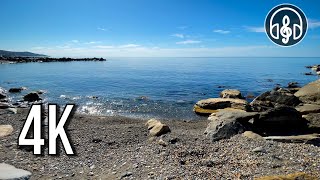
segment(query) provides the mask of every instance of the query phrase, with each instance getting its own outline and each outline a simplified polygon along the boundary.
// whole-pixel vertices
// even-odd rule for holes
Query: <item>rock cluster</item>
[[[194,106],[195,113],[202,115],[211,115],[208,117],[209,123],[204,133],[213,141],[229,138],[237,134],[245,133],[243,135],[250,138],[289,142],[295,142],[320,143],[320,135],[305,135],[312,133],[320,133],[320,80],[318,80],[298,89],[297,83],[289,83],[287,88],[279,88],[263,93],[257,97],[249,104],[246,100],[242,99],[241,92],[237,90],[225,90],[220,93],[220,98],[212,98],[198,101]]]

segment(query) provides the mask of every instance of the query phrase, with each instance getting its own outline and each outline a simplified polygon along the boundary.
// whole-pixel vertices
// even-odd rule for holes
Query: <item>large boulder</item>
[[[293,133],[296,132],[300,132],[306,129],[307,125],[307,121],[303,119],[301,114],[295,109],[291,107],[284,106],[282,107],[278,107],[271,109],[270,109],[265,112],[261,112],[259,118],[256,118],[253,122],[253,126],[258,130],[263,132],[264,133],[278,133],[282,134],[283,133],[285,134],[289,132]]]
[[[0,163],[0,179],[20,180],[25,180],[29,179],[32,174],[31,172],[21,169],[19,169],[11,165],[4,163]]]
[[[229,109],[224,109],[220,110],[216,113],[208,118],[210,121],[204,133],[210,138],[213,142],[218,140],[225,139],[229,138],[237,134],[241,134],[242,133],[250,128],[248,121],[257,117],[258,117],[258,113],[254,112],[246,112],[242,110],[236,109],[231,109],[227,108]]]
[[[235,89],[225,89],[227,90],[223,90],[220,94],[220,97],[223,98],[233,98],[240,99],[244,99],[240,91]]]
[[[279,90],[268,91],[264,93],[263,93],[254,99],[250,104],[251,105],[253,110],[256,111],[264,111],[275,107],[282,106],[289,106],[293,107],[299,104],[300,102],[299,98],[298,98],[292,94],[291,94],[289,90],[281,89],[277,89]]]
[[[299,98],[302,102],[312,104],[319,104],[320,106],[320,78],[319,80],[312,82],[303,87],[298,91],[294,94],[295,96]]]
[[[221,109],[228,108],[232,108],[236,109],[245,110],[245,111],[251,109],[248,107],[250,107],[247,101],[242,99],[223,98],[208,98],[210,99],[201,100],[196,103],[194,107],[194,112],[198,114],[205,115],[209,115],[212,113],[216,112],[216,110]]]
[[[305,114],[314,113],[320,113],[320,105],[314,104],[304,104],[301,106],[297,106],[296,109],[298,111],[302,114],[305,115]],[[319,118],[320,120],[320,115]]]
[[[10,88],[9,91],[11,93],[20,93],[21,91],[27,89],[23,87],[19,87],[17,88]]]
[[[41,99],[38,94],[39,93],[32,92],[30,93],[26,95],[25,95],[23,99],[24,99],[24,101],[32,102],[36,101],[41,100]]]
[[[159,121],[155,119],[150,119],[150,121],[149,119],[145,125],[148,127],[149,132],[151,136],[162,136],[160,135],[165,134],[169,132],[170,132],[170,128],[165,124],[164,124]]]
[[[320,113],[309,113],[311,114],[303,115],[302,117],[307,120],[308,124],[308,127],[312,129],[320,129]]]

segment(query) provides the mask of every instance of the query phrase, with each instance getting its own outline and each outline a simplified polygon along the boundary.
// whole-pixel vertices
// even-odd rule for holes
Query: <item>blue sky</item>
[[[29,51],[47,54],[53,56],[63,56],[80,57],[87,56],[120,57],[131,56],[135,57],[152,56],[220,56],[315,56],[320,57],[320,1],[284,1],[298,6],[304,11],[309,21],[309,30],[304,40],[296,46],[288,48],[278,47],[269,40],[263,31],[264,20],[268,12],[275,6],[285,2],[281,1],[259,0],[230,0],[226,1],[206,0],[53,0],[2,0],[0,15],[0,49],[20,51]]]

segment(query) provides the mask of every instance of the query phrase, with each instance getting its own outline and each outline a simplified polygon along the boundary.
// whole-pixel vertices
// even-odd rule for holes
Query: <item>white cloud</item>
[[[73,40],[69,41],[72,43],[79,43],[79,40]]]
[[[140,47],[140,45],[136,44],[127,44],[118,46],[120,48],[133,48]]]
[[[94,46],[94,48],[107,49],[111,49],[116,47],[114,46],[100,45],[102,46]]]
[[[245,26],[246,30],[250,32],[264,33],[265,32],[265,28],[263,27],[255,27]]]
[[[188,44],[197,44],[201,43],[201,41],[193,40],[186,40],[184,41],[176,42],[176,44],[185,44],[183,45]]]
[[[98,44],[103,42],[100,41],[93,41],[84,43],[85,44]]]
[[[182,34],[177,34],[179,33],[176,34],[172,34],[171,36],[179,38],[183,38],[186,37]]]
[[[312,29],[320,27],[320,21],[318,20],[312,19],[308,19],[308,25],[310,29]]]
[[[230,33],[230,31],[217,29],[218,30],[214,30],[213,32],[222,34],[226,34]]]
[[[103,31],[107,31],[109,29],[98,27],[97,30]]]

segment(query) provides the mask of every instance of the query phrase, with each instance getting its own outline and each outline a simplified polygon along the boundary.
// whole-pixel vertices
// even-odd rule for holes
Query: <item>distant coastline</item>
[[[67,57],[59,58],[41,57],[1,57],[0,55],[0,64],[8,64],[21,63],[38,62],[63,62],[80,61],[106,61],[106,59],[102,58],[95,58],[97,57],[91,58],[65,58]]]

